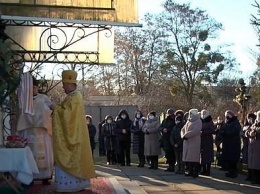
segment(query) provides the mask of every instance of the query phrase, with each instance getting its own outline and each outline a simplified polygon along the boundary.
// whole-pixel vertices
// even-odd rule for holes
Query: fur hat
[[[182,122],[183,120],[183,116],[179,115],[178,114],[175,118],[175,122],[178,121]]]
[[[86,118],[92,119],[92,116],[90,115],[85,115]]]
[[[174,115],[175,112],[173,108],[169,108],[168,110],[167,108],[167,114],[172,115]]]
[[[155,111],[151,111],[148,115],[148,116],[151,115],[156,116],[156,112]]]
[[[113,120],[113,117],[110,115],[106,115],[105,120],[107,121],[109,119]]]
[[[65,83],[77,83],[77,79],[76,81],[77,76],[77,72],[73,70],[64,70],[62,73],[62,82]]]
[[[91,123],[92,121],[92,116],[90,115],[85,115],[85,118],[90,120]]]
[[[256,115],[253,113],[248,113],[247,115],[247,119],[252,118],[254,121],[256,119]]]
[[[189,115],[190,114],[196,115],[199,114],[198,109],[190,109],[189,111]]]
[[[232,117],[236,116],[235,115],[233,111],[231,110],[227,110],[225,113],[225,118],[228,114],[229,115]]]
[[[182,110],[176,110],[174,114],[175,114],[175,116],[181,115],[183,118],[184,114],[184,111]]]
[[[200,113],[201,114],[201,118],[204,119],[210,116],[210,114],[208,110],[203,109]]]

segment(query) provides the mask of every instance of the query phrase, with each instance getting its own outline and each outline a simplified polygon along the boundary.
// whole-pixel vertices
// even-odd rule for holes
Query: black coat
[[[144,134],[142,130],[142,127],[144,124],[146,120],[142,118],[138,119],[135,119],[133,123],[131,131],[133,135],[133,153],[136,154],[144,154]],[[140,125],[140,121],[141,123],[142,126],[141,127]]]
[[[228,122],[224,123],[220,131],[220,135],[221,135],[223,141],[222,146],[222,154],[223,160],[227,161],[231,161],[238,162],[240,158],[241,148],[241,141],[240,136],[241,126],[236,116],[234,116]]]
[[[175,118],[169,116],[163,120],[160,128],[161,135],[160,144],[161,142],[161,147],[162,147],[164,151],[172,151],[172,146],[170,141],[170,137],[171,133],[172,130],[175,125]],[[164,128],[167,128],[167,132],[165,134],[163,131]]]
[[[96,128],[93,124],[88,124],[89,137],[91,146],[91,149],[94,150],[95,148],[95,142]]]
[[[116,133],[118,137],[118,140],[121,141],[129,141],[130,143],[131,139],[131,135],[132,121],[129,119],[121,119],[116,122],[117,127],[116,125]],[[124,129],[126,130],[126,134],[125,134],[121,131]]]
[[[116,125],[113,121],[113,123],[104,123],[102,126],[102,134],[104,138],[104,141],[105,149],[111,151],[116,150],[117,144],[116,134],[115,133]]]
[[[215,126],[212,120],[212,117],[210,116],[202,120],[201,140],[201,164],[210,164],[214,159],[213,141],[213,135],[215,132]]]
[[[170,135],[170,139],[171,145],[172,146],[174,150],[181,151],[183,150],[183,139],[181,137],[181,130],[183,127],[185,123],[183,122],[180,123],[175,125],[172,130]],[[174,145],[177,144],[177,146]]]

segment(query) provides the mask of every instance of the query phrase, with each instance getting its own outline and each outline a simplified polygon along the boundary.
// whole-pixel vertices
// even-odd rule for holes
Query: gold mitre
[[[76,81],[77,76],[77,72],[73,70],[64,70],[62,73],[62,82],[65,83],[77,83],[77,79]]]

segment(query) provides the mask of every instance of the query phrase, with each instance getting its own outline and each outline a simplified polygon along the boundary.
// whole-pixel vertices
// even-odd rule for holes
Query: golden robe
[[[63,170],[68,173],[76,177],[81,178],[94,178],[95,176],[94,162],[93,161],[90,143],[89,136],[87,129],[86,121],[85,117],[84,106],[82,96],[77,90],[73,92],[69,93],[62,103],[56,106],[53,112],[53,141],[54,157],[55,165],[59,166]]]

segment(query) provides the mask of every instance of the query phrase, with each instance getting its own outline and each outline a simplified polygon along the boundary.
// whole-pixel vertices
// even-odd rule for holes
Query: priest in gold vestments
[[[76,81],[77,73],[72,70],[64,70],[62,73],[62,81],[63,87],[67,96],[60,104],[56,106],[53,112],[53,147],[54,151],[55,173],[55,177],[54,188],[56,192],[76,192],[84,189],[90,186],[90,178],[95,178],[95,170],[92,155],[88,131],[86,123],[84,107],[82,96],[80,92],[75,89],[77,88]]]

